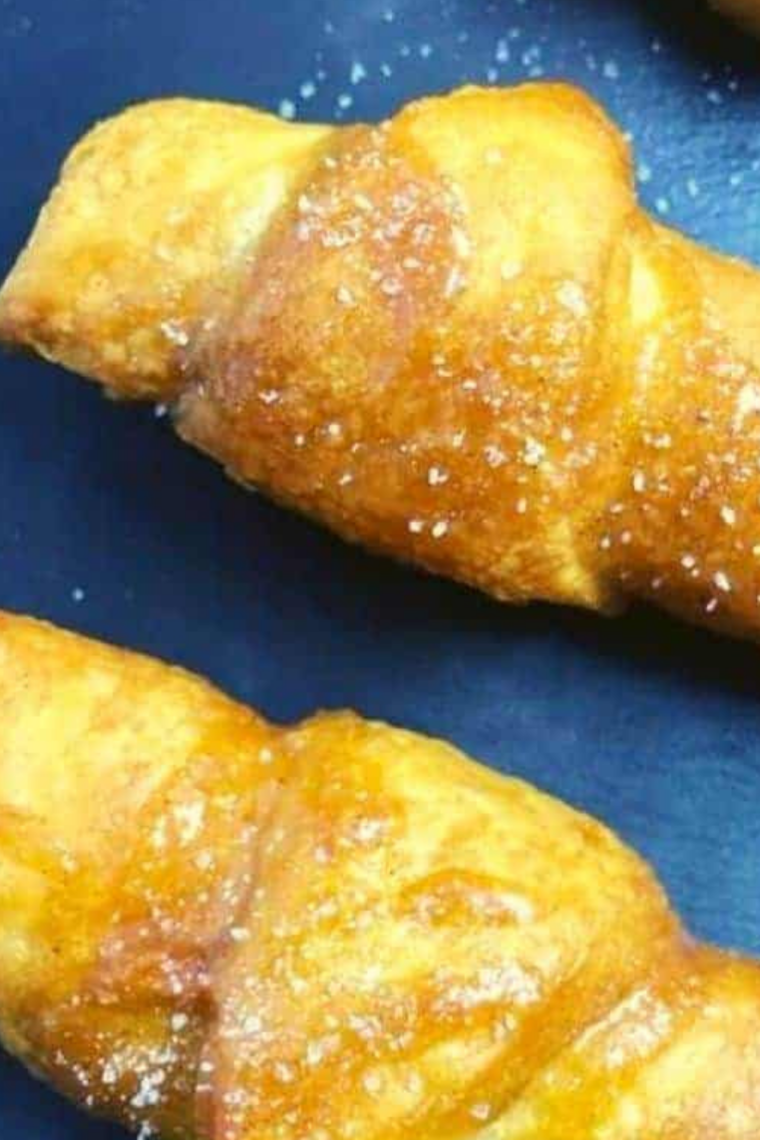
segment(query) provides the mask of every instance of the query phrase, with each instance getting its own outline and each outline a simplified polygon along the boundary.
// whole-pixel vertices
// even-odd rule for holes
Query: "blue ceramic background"
[[[760,953],[760,656],[754,648],[721,642],[641,610],[616,623],[538,608],[515,613],[461,589],[367,557],[228,483],[217,468],[177,442],[150,410],[115,408],[79,381],[36,361],[0,360],[0,603],[184,663],[278,718],[292,719],[321,706],[345,706],[448,737],[503,770],[516,772],[603,817],[655,862],[692,928],[704,937]],[[511,82],[531,74],[573,78],[599,95],[634,137],[643,196],[650,206],[703,240],[760,261],[760,49],[691,1],[635,0],[258,0],[0,0],[0,272],[6,271],[67,148],[91,121],[134,100],[177,92],[245,101],[310,116],[351,118],[383,115],[411,96],[468,81]],[[0,1058],[0,1137],[4,1140],[114,1140],[121,1132],[83,1118]]]

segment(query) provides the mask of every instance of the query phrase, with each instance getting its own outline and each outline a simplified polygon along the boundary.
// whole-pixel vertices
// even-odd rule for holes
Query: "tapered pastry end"
[[[171,398],[179,382],[179,359],[206,289],[219,287],[231,266],[250,251],[330,128],[291,125],[271,116],[240,107],[177,99],[137,106],[93,129],[74,150],[28,244],[0,294],[0,338],[10,344],[31,348],[49,359],[106,384],[117,396]]]

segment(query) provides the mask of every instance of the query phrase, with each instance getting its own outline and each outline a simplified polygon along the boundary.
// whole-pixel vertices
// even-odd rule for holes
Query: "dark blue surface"
[[[278,718],[291,719],[322,706],[350,705],[372,715],[445,736],[504,770],[516,772],[604,818],[655,862],[692,928],[701,936],[760,952],[760,652],[679,627],[652,613],[637,611],[617,623],[540,608],[515,613],[459,588],[366,557],[228,483],[218,469],[180,444],[150,411],[113,407],[83,383],[31,359],[3,359],[0,413],[0,603],[184,663]],[[594,90],[634,135],[645,200],[694,235],[760,261],[760,48],[689,3],[635,0],[496,0],[215,0],[214,5],[183,0],[0,0],[0,143],[3,207],[0,223],[0,273],[8,267],[67,148],[92,120],[137,99],[176,92],[277,106],[291,99],[302,117],[381,116],[410,96],[468,81],[513,81],[532,73],[568,77]],[[83,1118],[0,1059],[0,1137],[4,1140],[104,1140],[122,1134]]]

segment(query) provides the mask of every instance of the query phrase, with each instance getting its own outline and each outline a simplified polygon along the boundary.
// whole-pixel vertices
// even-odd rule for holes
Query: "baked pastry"
[[[690,619],[754,637],[760,629],[760,273],[712,253],[650,219],[637,205],[627,147],[599,107],[573,88],[547,84],[510,89],[469,89],[412,104],[380,127],[296,126],[242,107],[179,100],[140,106],[96,128],[75,150],[28,246],[0,295],[0,336],[100,380],[111,394],[170,403],[180,434],[224,463],[233,476],[328,524],[347,538],[476,586],[505,601],[553,600],[611,611],[633,596],[654,601]]]
[[[524,784],[476,765],[445,744],[342,713],[323,714],[294,727],[278,728],[183,671],[6,613],[0,619],[0,1031],[5,1041],[32,1069],[83,1105],[149,1136],[190,1140],[470,1140],[755,1140],[760,1133],[760,970],[756,964],[694,944],[684,935],[651,871],[603,827]]]

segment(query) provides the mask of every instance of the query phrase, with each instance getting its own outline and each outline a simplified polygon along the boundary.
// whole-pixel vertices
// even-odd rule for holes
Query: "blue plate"
[[[694,932],[727,945],[760,952],[760,658],[754,648],[713,639],[640,609],[615,622],[543,608],[513,612],[473,593],[370,558],[229,484],[219,469],[177,442],[150,410],[114,408],[92,388],[38,361],[3,359],[0,416],[0,603],[186,664],[277,718],[293,719],[322,706],[345,706],[449,738],[503,770],[515,772],[606,819],[656,864]],[[412,96],[468,81],[511,83],[529,76],[570,77],[599,95],[634,138],[643,197],[651,208],[705,241],[760,261],[760,49],[692,2],[680,18],[673,2],[573,0],[218,0],[212,5],[173,0],[0,0],[0,146],[4,203],[0,225],[0,272],[9,266],[69,144],[95,119],[138,99],[177,93],[244,101],[313,118],[381,117]],[[0,1062],[0,1135],[5,1140],[104,1140],[122,1133],[84,1119],[5,1060]]]

